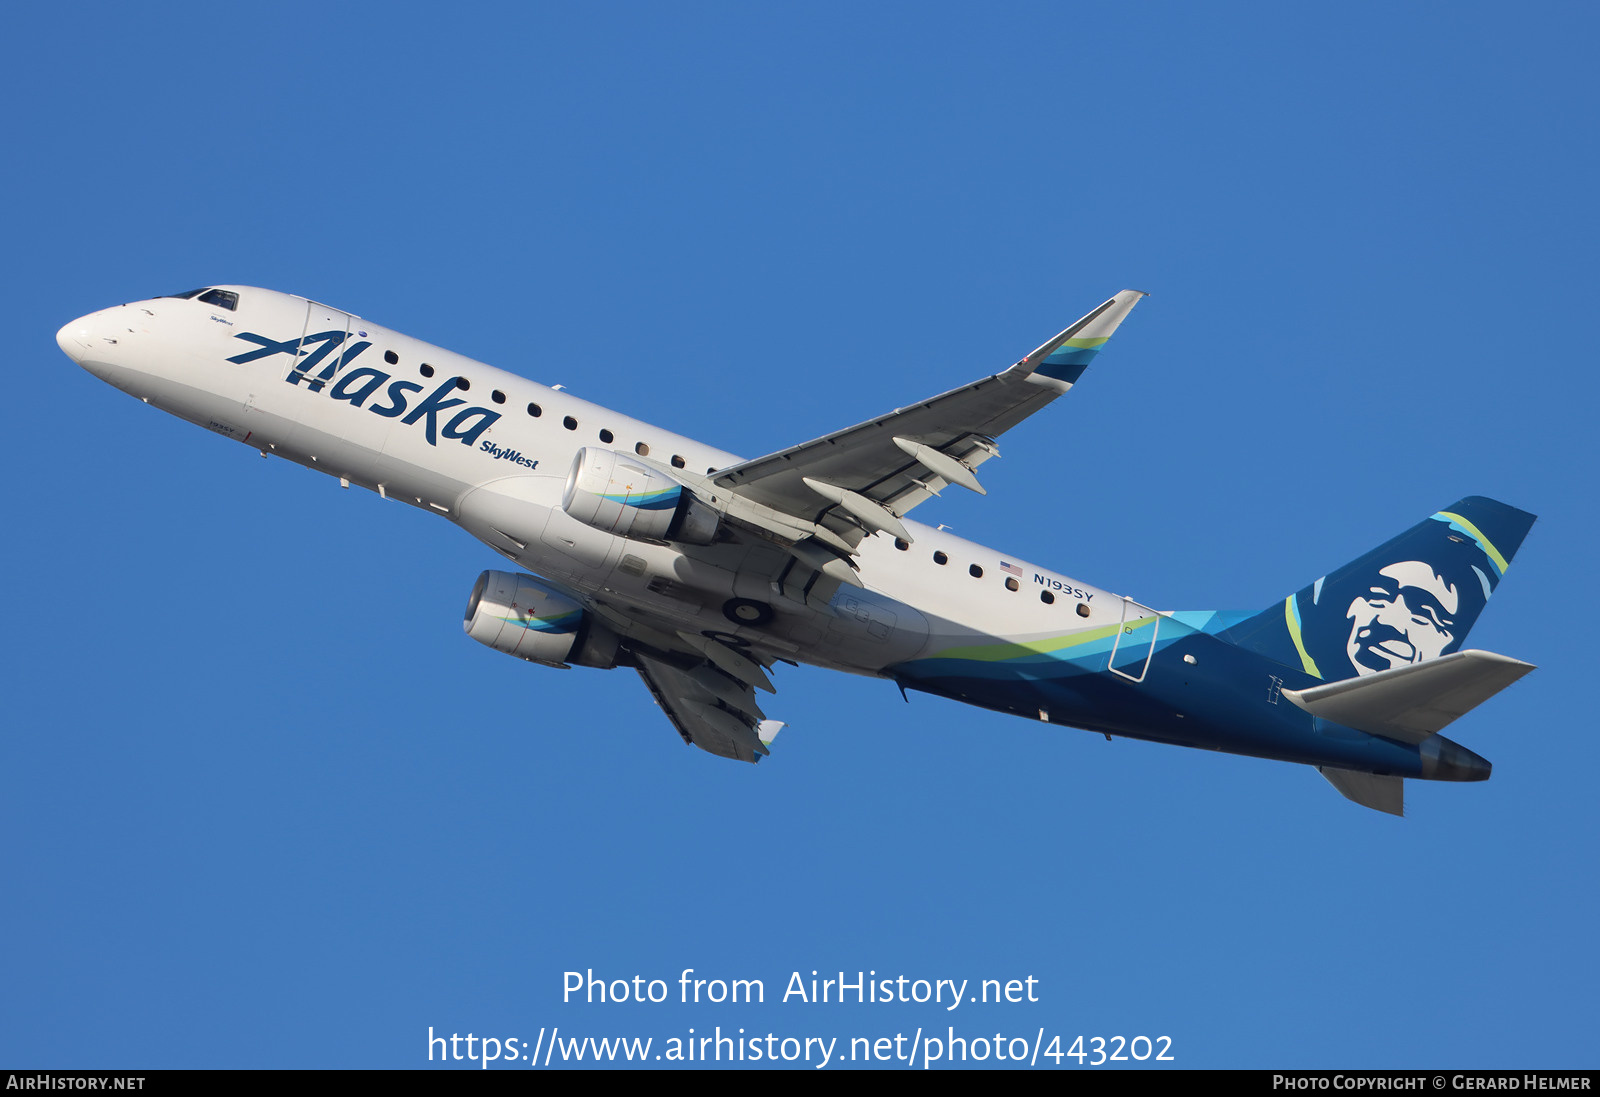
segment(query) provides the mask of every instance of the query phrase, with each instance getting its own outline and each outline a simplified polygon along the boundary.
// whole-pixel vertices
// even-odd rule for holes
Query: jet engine
[[[581,606],[573,597],[530,575],[485,570],[477,580],[464,616],[463,628],[470,637],[494,649],[529,661],[556,666],[577,665],[604,668],[615,667],[620,638]]]
[[[689,488],[662,471],[649,467],[613,450],[586,447],[578,451],[567,480],[561,505],[568,515],[588,525],[608,533],[632,539],[705,545],[713,543],[719,522],[719,514],[696,497]]]

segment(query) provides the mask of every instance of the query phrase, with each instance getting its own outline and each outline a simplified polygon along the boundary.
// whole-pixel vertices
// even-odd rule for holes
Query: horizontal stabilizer
[[[1397,816],[1404,816],[1404,780],[1397,776],[1384,776],[1332,767],[1319,766],[1318,770],[1344,797],[1360,805]]]
[[[1311,714],[1342,725],[1415,745],[1533,670],[1534,665],[1484,650],[1467,650],[1424,662],[1300,690],[1283,690],[1281,694]],[[1361,801],[1329,776],[1346,796]]]

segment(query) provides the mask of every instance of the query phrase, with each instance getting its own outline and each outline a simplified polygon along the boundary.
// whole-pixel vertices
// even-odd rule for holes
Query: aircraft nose
[[[80,362],[83,356],[90,347],[90,336],[88,322],[89,317],[80,317],[64,325],[57,333],[56,340],[63,353],[76,363]]]
[[[128,325],[126,305],[81,316],[60,328],[56,337],[58,345],[66,356],[79,366],[100,379],[122,387],[121,379],[129,376],[129,364],[123,345],[134,329]]]

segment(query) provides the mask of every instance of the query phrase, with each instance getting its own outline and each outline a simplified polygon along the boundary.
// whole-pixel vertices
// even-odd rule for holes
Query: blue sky
[[[435,1033],[680,1037],[712,1031],[871,1038],[954,1028],[957,1036],[1169,1036],[1183,1066],[1595,1066],[1594,545],[1595,92],[1590,8],[1473,5],[860,5],[352,6],[277,5],[168,13],[92,4],[13,11],[3,50],[7,284],[18,346],[1,452],[17,489],[0,553],[12,582],[4,643],[0,1065],[35,1067],[422,1066]],[[476,574],[500,559],[450,525],[221,440],[131,401],[65,361],[52,336],[68,318],[123,301],[220,281],[295,291],[751,457],[999,370],[1118,288],[1151,292],[1071,396],[1006,438],[983,497],[939,499],[916,517],[1162,608],[1261,608],[1461,496],[1486,493],[1541,515],[1472,641],[1542,668],[1451,731],[1497,766],[1486,785],[1411,784],[1405,821],[1357,809],[1309,769],[1045,727],[809,668],[781,668],[773,713],[791,727],[753,770],[683,747],[631,673],[525,667],[468,641],[457,624]],[[938,1006],[781,1003],[791,972],[1038,981],[1038,1003]],[[606,977],[763,979],[762,1006],[563,1004],[562,972],[591,969]]]

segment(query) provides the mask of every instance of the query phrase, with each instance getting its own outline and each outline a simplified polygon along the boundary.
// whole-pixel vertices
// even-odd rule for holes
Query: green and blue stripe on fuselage
[[[1318,684],[1313,676],[1220,638],[1218,634],[1252,615],[1204,610],[1147,617],[1133,623],[1088,628],[1056,636],[1024,640],[983,639],[976,637],[885,670],[903,686],[992,709],[1111,735],[1204,748],[1257,757],[1414,777],[1424,776],[1419,748],[1315,718],[1281,696],[1281,691]]]

